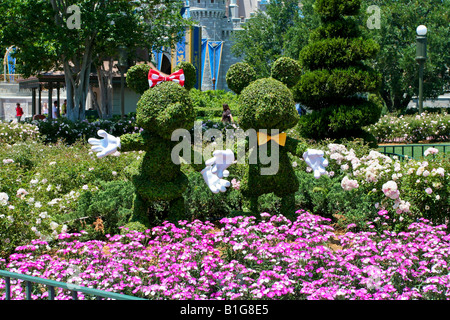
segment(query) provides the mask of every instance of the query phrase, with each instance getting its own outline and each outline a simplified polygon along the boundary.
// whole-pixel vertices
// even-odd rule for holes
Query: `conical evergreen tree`
[[[361,37],[357,18],[361,4],[361,0],[316,0],[315,9],[321,17],[321,25],[311,33],[309,43],[303,49],[300,54],[299,60],[306,72],[293,89],[295,100],[312,110],[312,113],[302,116],[299,123],[299,130],[302,136],[314,139],[332,138],[334,139],[363,137],[366,141],[376,141],[361,128],[377,122],[381,114],[381,105],[368,98],[370,93],[377,93],[381,82],[381,76],[365,64],[364,60],[373,58],[379,50],[379,45],[372,40]]]

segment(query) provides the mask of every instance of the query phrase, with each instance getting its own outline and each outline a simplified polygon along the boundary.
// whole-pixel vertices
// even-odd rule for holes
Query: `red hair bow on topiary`
[[[179,83],[183,88],[184,86],[185,80],[185,76],[183,70],[184,69],[181,69],[173,73],[169,76],[164,75],[164,74],[157,70],[151,69],[150,70],[148,75],[148,79],[150,87],[151,88],[162,82],[167,81],[173,81]]]

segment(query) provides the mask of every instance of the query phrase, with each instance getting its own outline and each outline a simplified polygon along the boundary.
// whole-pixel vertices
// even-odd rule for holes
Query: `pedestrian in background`
[[[23,115],[23,109],[21,108],[20,103],[17,103],[16,106],[16,118],[18,123],[21,122],[21,118]]]

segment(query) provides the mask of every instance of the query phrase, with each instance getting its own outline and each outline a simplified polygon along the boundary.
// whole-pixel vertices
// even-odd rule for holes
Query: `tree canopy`
[[[150,48],[165,46],[171,46],[180,39],[181,34],[188,22],[179,14],[184,3],[179,0],[137,0],[133,1],[117,0],[2,0],[1,42],[3,46],[14,45],[17,49],[15,55],[18,63],[17,70],[26,77],[50,70],[64,70],[68,97],[67,114],[70,120],[83,119],[91,67],[100,65],[103,59],[117,56],[117,47],[126,46],[131,60],[137,48]],[[79,26],[71,24],[75,18],[79,20]]]

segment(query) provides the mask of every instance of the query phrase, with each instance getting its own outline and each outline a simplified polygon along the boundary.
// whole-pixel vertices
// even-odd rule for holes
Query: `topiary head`
[[[252,81],[256,80],[256,72],[248,63],[239,62],[230,66],[227,72],[226,77],[226,81],[229,88],[231,90],[237,94],[240,94],[243,89],[249,85]]]
[[[243,130],[251,129],[276,129],[284,131],[295,126],[299,120],[299,115],[295,108],[295,105],[291,91],[281,82],[272,78],[264,78],[253,82],[241,92],[239,99],[240,108],[242,115],[239,122],[240,126]]]
[[[137,105],[136,116],[136,120],[137,124],[147,131],[153,132],[166,139],[170,139],[174,130],[182,128],[189,129],[193,128],[195,117],[193,104],[187,90],[175,82],[170,81],[163,82],[148,90],[143,94]]]

